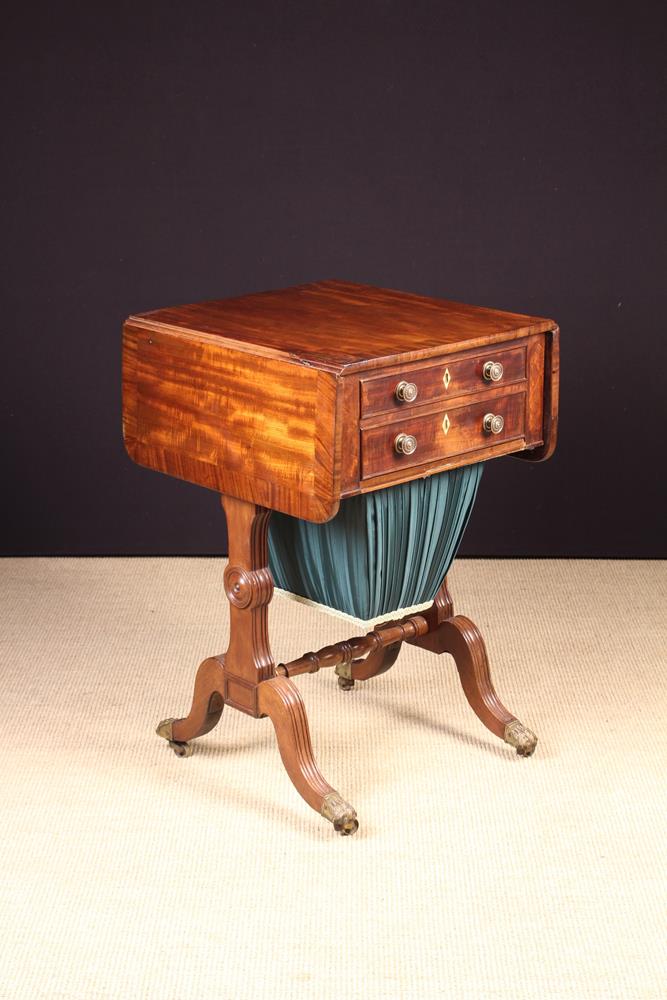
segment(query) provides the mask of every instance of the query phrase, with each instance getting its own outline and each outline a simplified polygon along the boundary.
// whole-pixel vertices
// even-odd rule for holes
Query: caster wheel
[[[350,836],[358,830],[359,826],[355,809],[339,795],[340,794],[333,790],[325,796],[321,809],[321,813],[324,818],[331,822],[336,832],[343,836]]]
[[[354,679],[338,676],[338,684],[340,689],[344,691],[348,691],[353,689],[355,685]]]
[[[529,757],[534,753],[538,740],[537,736],[533,732],[523,725],[518,720],[514,720],[506,726],[504,738],[506,742],[515,747],[517,755],[524,757]]]
[[[175,754],[176,756],[184,758],[192,756],[193,750],[193,746],[189,743],[170,740],[169,745]]]
[[[338,821],[334,821],[334,829],[342,836],[350,836],[357,832],[359,827],[359,823],[356,817],[348,817]]]

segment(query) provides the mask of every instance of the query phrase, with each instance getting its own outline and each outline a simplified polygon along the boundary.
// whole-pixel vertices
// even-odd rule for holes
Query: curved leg
[[[269,716],[274,726],[282,760],[290,778],[299,793],[310,806],[333,824],[335,830],[342,835],[351,835],[359,828],[355,810],[328,784],[319,770],[314,758],[304,703],[296,685],[287,677],[279,676],[262,682],[258,689],[258,702],[260,711]]]
[[[222,657],[209,657],[201,663],[196,675],[192,706],[188,716],[181,719],[167,719],[158,724],[156,733],[167,740],[177,756],[190,756],[193,750],[188,741],[205,734],[215,727],[221,716],[224,706],[224,673]]]
[[[338,685],[343,690],[352,690],[356,680],[367,680],[388,671],[395,662],[400,652],[403,643],[399,641],[388,646],[378,648],[370,652],[366,658],[339,665],[334,669],[338,676]]]
[[[456,663],[464,693],[472,709],[485,726],[493,733],[515,748],[519,756],[531,756],[537,744],[537,736],[527,728],[506,709],[500,701],[492,683],[486,649],[481,633],[475,624],[465,616],[458,615],[441,623],[435,632],[425,636],[422,644],[436,652],[447,652],[452,655]]]

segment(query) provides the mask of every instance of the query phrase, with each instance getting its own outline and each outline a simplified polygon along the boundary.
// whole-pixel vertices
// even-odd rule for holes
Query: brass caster
[[[333,825],[335,830],[342,836],[349,836],[357,832],[359,827],[359,823],[356,817],[350,817],[343,821],[340,820],[334,821]]]
[[[172,728],[173,724],[176,720],[173,718],[162,720],[155,729],[157,735],[169,741],[172,739]]]
[[[176,741],[172,739],[172,729],[175,719],[172,718],[161,721],[156,728],[157,735],[166,740],[173,751],[178,757],[190,757],[193,752],[193,747],[189,742]]]
[[[354,679],[338,675],[338,685],[340,689],[344,691],[348,691],[353,689],[355,685],[355,681]]]
[[[321,815],[332,823],[336,832],[343,836],[350,836],[358,830],[359,826],[355,809],[336,792],[332,791],[325,796],[321,809]]]
[[[536,735],[516,719],[506,726],[504,736],[504,741],[515,747],[516,751],[519,756],[528,757],[534,753],[538,740]]]

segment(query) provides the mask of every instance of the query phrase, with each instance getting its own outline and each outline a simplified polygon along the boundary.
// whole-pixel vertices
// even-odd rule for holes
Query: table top
[[[325,521],[334,515],[342,498],[517,452],[537,461],[553,451],[557,426],[558,327],[550,320],[340,281],[324,281],[236,298],[168,308],[131,316],[123,326],[123,427],[127,452],[139,464],[305,520]]]
[[[211,338],[260,355],[291,358],[324,370],[338,372],[375,366],[384,359],[398,361],[425,358],[439,354],[447,347],[472,348],[547,331],[557,326],[553,320],[476,306],[339,280],[328,280],[232,298],[164,308],[132,316],[130,320],[165,329],[174,328],[202,339]]]

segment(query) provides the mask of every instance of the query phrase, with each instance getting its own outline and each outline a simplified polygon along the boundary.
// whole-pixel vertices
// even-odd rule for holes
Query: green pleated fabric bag
[[[456,554],[473,506],[483,468],[483,462],[342,500],[336,517],[322,525],[274,512],[270,520],[269,543],[269,561],[276,585],[285,590],[361,619],[368,620],[433,599]]]

